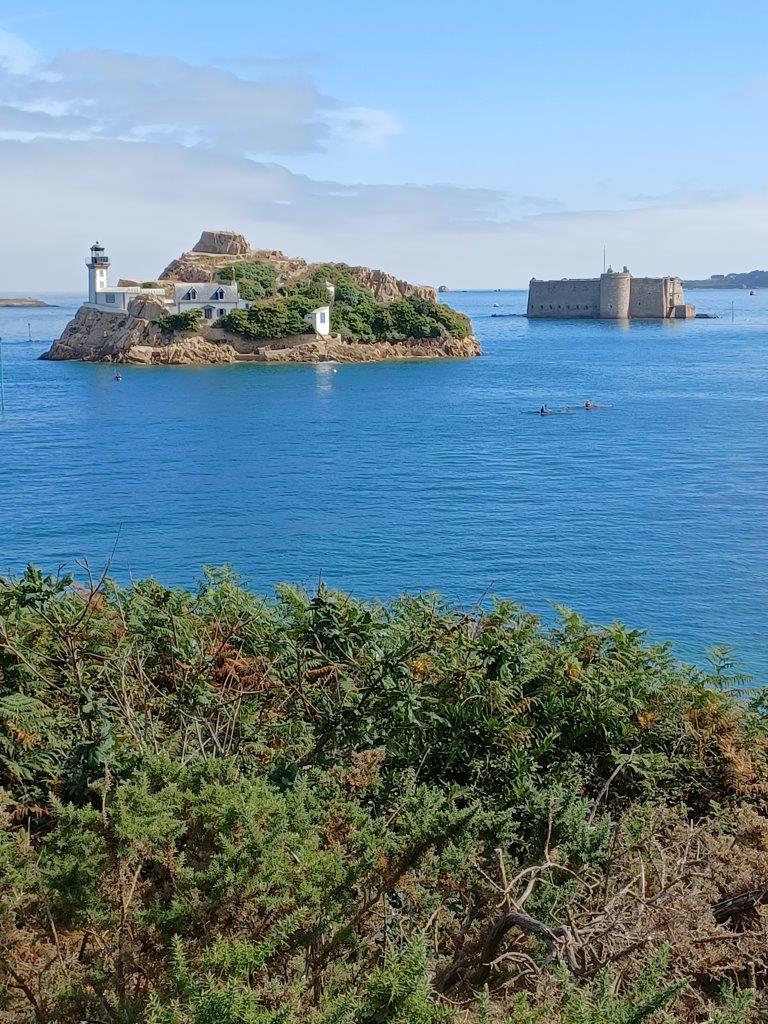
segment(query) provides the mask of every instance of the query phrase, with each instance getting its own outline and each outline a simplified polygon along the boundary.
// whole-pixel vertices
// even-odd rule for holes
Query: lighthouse
[[[108,269],[110,265],[109,257],[105,253],[104,247],[97,241],[90,248],[90,258],[86,263],[88,271],[88,302],[94,305],[97,301],[97,292],[104,291],[108,286]]]

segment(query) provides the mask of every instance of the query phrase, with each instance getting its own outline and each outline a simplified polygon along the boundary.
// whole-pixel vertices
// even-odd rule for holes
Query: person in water
[[[590,400],[587,400],[584,405],[585,410],[589,410],[594,408],[595,407],[593,403],[592,404]]]
[[[549,410],[547,405],[545,404],[540,407],[539,412],[540,415],[545,415],[549,414]]]

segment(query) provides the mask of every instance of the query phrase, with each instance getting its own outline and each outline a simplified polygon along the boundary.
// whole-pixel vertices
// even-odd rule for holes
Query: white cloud
[[[184,145],[206,145],[232,155],[298,154],[321,150],[335,135],[363,146],[381,146],[400,130],[396,119],[388,112],[343,104],[320,93],[311,82],[278,76],[275,80],[253,80],[216,67],[199,67],[171,58],[147,57],[113,51],[92,50],[60,54],[44,62],[22,41],[5,33],[0,36],[0,91],[4,104],[22,114],[44,112],[63,120],[60,125],[46,124],[33,117],[17,128],[21,139],[34,135],[65,136],[68,118],[82,119],[72,135],[139,141],[162,139]]]
[[[312,180],[277,164],[229,157],[209,149],[103,140],[71,141],[39,139],[28,143],[0,141],[0,194],[5,195],[4,230],[15,245],[0,252],[0,279],[7,291],[83,289],[83,254],[96,236],[108,243],[117,275],[151,279],[174,256],[192,246],[203,228],[242,230],[256,247],[281,248],[289,254],[378,266],[415,281],[459,287],[521,287],[533,276],[561,277],[598,272],[605,242],[612,262],[629,265],[635,274],[677,273],[691,277],[764,265],[764,224],[768,218],[768,193],[625,211],[565,211],[509,216],[509,197],[494,190],[435,187],[358,185]]]
[[[97,235],[109,243],[118,275],[152,278],[172,257],[193,244],[202,228],[230,227],[245,232],[256,247],[281,248],[292,254],[378,266],[414,280],[468,287],[517,287],[532,277],[563,277],[597,272],[605,243],[613,263],[626,264],[637,274],[677,273],[688,277],[764,265],[764,225],[768,216],[768,195],[709,194],[686,185],[665,194],[622,196],[606,188],[613,210],[566,210],[558,197],[524,194],[515,197],[493,189],[433,186],[357,184],[312,180],[264,157],[321,151],[332,142],[371,147],[384,146],[401,128],[391,113],[329,99],[281,63],[283,74],[272,81],[255,80],[220,68],[192,66],[177,60],[98,51],[61,54],[46,61],[18,38],[0,31],[0,193],[5,197],[3,229],[15,244],[0,251],[0,279],[5,290],[82,288],[84,251]]]
[[[28,74],[33,73],[40,62],[40,58],[34,49],[19,37],[0,29],[0,68],[11,74]]]

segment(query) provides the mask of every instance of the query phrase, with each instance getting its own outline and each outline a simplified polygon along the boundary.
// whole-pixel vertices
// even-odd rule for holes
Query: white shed
[[[330,323],[330,306],[326,306],[319,307],[308,314],[305,319],[310,323],[314,331],[321,336],[328,336],[331,328]]]

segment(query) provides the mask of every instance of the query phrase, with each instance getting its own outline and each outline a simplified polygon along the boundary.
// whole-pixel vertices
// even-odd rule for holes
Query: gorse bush
[[[194,592],[152,582],[82,587],[31,569],[18,580],[0,580],[0,1015],[18,1022],[312,1022],[316,1024],[442,1024],[451,1020],[623,1024],[706,1020],[742,1024],[764,1013],[768,939],[762,904],[768,901],[768,824],[765,813],[768,731],[761,692],[748,690],[725,651],[715,651],[711,672],[677,663],[667,649],[618,624],[599,628],[566,611],[552,628],[508,601],[468,615],[428,595],[371,605],[321,587],[315,594],[283,586],[268,600],[242,589],[230,571],[209,571]]]

